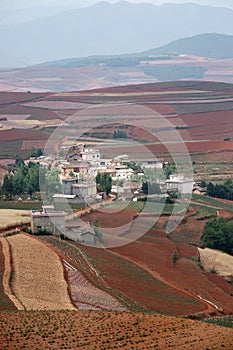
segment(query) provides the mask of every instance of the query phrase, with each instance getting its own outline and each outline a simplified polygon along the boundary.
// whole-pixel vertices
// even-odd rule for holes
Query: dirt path
[[[129,257],[122,255],[111,250],[107,250],[105,249],[107,252],[117,256],[126,260],[132,263],[133,263],[146,271],[154,278],[167,285],[192,298],[202,303],[206,306],[205,316],[209,316],[209,313],[222,311],[218,306],[207,300],[198,295],[195,295],[194,293],[184,290],[183,288],[176,285],[166,280],[162,277],[156,272],[144,264],[139,262],[137,262]]]

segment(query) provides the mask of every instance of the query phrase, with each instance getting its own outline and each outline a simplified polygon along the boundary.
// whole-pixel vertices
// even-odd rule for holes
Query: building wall
[[[89,184],[84,186],[85,185],[80,184],[80,186],[74,186],[72,191],[73,193],[74,194],[80,197],[80,196],[85,198],[86,197],[96,196],[97,192],[96,183],[94,182]]]
[[[40,229],[49,231],[53,233],[54,234],[59,233],[59,231],[63,232],[65,229],[65,217],[63,216],[54,216],[50,215],[52,216],[44,216],[38,217],[40,216],[32,217],[32,229],[33,233],[38,232]]]

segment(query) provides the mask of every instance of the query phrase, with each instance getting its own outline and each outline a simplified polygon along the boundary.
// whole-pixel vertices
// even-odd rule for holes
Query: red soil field
[[[12,105],[8,105],[5,107],[0,108],[0,114],[11,114],[30,115],[32,116],[26,119],[34,120],[32,119],[39,120],[45,120],[58,119],[58,118],[57,114],[53,111],[40,108],[30,107],[26,107],[19,104],[16,104]]]
[[[10,130],[2,132],[0,132],[0,142],[2,141],[6,141],[25,140],[44,140],[48,139],[48,136],[39,131],[33,130],[21,130],[14,129],[16,130]]]
[[[156,230],[150,231],[142,238],[138,242],[134,242],[127,246],[116,248],[113,250],[123,257],[130,257],[133,261],[142,263],[154,270],[167,281],[190,291],[195,295],[200,295],[205,298],[216,304],[223,309],[225,313],[233,313],[232,298],[229,293],[223,292],[228,284],[223,278],[221,284],[224,288],[222,289],[209,279],[209,273],[203,271],[193,261],[187,260],[191,258],[198,259],[198,252],[195,247],[189,246],[189,242],[195,242],[199,241],[202,230],[203,224],[197,221],[193,218],[189,218],[187,223],[180,225],[171,235],[168,240],[163,232],[161,226],[164,222],[164,218],[161,218]],[[172,257],[175,249],[176,253],[176,258],[172,267]],[[231,292],[233,292],[233,286],[231,286]],[[146,239],[147,244],[144,243]]]
[[[182,115],[181,118],[184,122],[189,128],[188,130],[190,134],[193,139],[206,140],[204,139],[211,140],[217,140],[222,139],[222,140],[226,137],[233,137],[233,111],[221,111],[217,112],[213,112],[187,115]]]
[[[86,222],[91,222],[93,225],[97,220],[99,223],[99,227],[113,228],[118,227],[122,225],[126,225],[126,224],[131,222],[132,221],[134,216],[137,215],[137,212],[132,210],[123,210],[113,213],[110,211],[109,215],[107,211],[105,208],[105,212],[97,211],[87,215],[82,219]]]
[[[17,93],[9,92],[1,92],[0,95],[0,105],[3,105],[12,103],[25,102],[34,100],[40,98],[42,98],[46,96],[46,94],[37,93],[33,93],[15,92]]]
[[[6,350],[14,349],[18,350],[22,348],[30,350],[43,349],[73,349],[94,350],[118,348],[127,350],[132,349],[160,349],[167,350],[172,348],[176,350],[193,349],[203,350],[205,349],[218,350],[222,348],[227,350],[231,350],[233,346],[232,329],[190,320],[153,314],[105,312],[85,311],[71,312],[64,311],[60,312],[23,312],[1,313],[0,324],[0,341]]]
[[[190,154],[191,153],[199,153],[216,152],[228,150],[232,150],[233,148],[233,141],[223,141],[218,140],[214,141],[204,141],[190,142],[186,142],[185,144]],[[154,153],[166,153],[168,152],[165,146],[161,145],[148,145],[147,147]],[[171,144],[172,146],[172,151],[178,153],[182,152],[183,146],[182,144]]]
[[[161,154],[167,154],[171,153],[183,154],[185,149],[184,143],[188,151],[191,155],[195,155],[202,154],[207,155],[212,153],[217,154],[222,152],[224,157],[225,152],[233,150],[233,141],[190,141],[192,142],[178,143],[174,144],[168,143],[166,148],[166,144],[151,144],[143,145],[143,147],[139,145],[133,146],[129,145],[125,146],[125,145],[110,146],[102,148],[99,145],[99,148],[106,158],[110,158],[113,155],[119,154],[119,152],[122,154],[127,154],[133,158],[137,157],[142,154],[145,154],[145,150],[142,148],[144,147],[148,148],[150,152],[151,152],[156,156],[161,156]],[[168,137],[167,135],[167,140],[169,140]]]
[[[131,294],[133,287],[122,282],[131,277],[125,276],[121,283],[122,276],[119,275],[117,271],[120,267],[113,269],[114,265],[122,263],[121,260],[116,261],[116,258],[123,258],[128,263],[139,265],[140,268],[145,269],[157,274],[167,283],[171,283],[171,291],[174,291],[173,286],[180,288],[185,293],[186,290],[190,292],[195,301],[198,295],[215,304],[227,314],[233,312],[232,299],[229,290],[233,293],[233,286],[230,286],[223,278],[219,278],[218,283],[211,279],[211,274],[201,270],[197,264],[199,256],[197,248],[189,244],[191,242],[199,242],[204,224],[202,221],[197,221],[194,217],[187,218],[187,221],[179,226],[173,233],[166,237],[163,227],[168,219],[167,217],[161,217],[158,222],[155,229],[152,229],[145,235],[138,240],[127,245],[101,252],[97,249],[85,247],[82,249],[96,261],[97,267],[105,274],[110,276],[107,281],[112,287],[120,289],[122,293],[130,294],[135,300],[135,296]],[[109,215],[97,212],[87,216],[84,220],[89,220],[93,223],[99,221],[99,227],[117,227],[126,223],[126,213],[119,212]],[[140,299],[143,304],[154,308],[156,304],[149,304],[146,298],[141,295]],[[196,312],[204,310],[208,310],[208,303],[200,310],[196,304]],[[190,314],[193,309],[186,305],[186,312]],[[165,312],[169,312],[165,305],[161,303]],[[210,312],[218,312],[213,307]],[[132,213],[131,218],[136,213]],[[170,312],[174,311],[171,307]],[[130,229],[133,230],[133,225]],[[100,264],[100,261],[105,262]]]
[[[140,305],[142,309],[152,310],[163,314],[176,315],[188,315],[203,311],[206,308],[198,301],[176,289],[169,286],[153,276],[145,269],[130,261],[119,256],[108,250],[99,249],[88,247],[82,247],[82,249],[90,258],[94,260],[94,265],[100,272],[107,284],[112,288],[120,292],[133,300]],[[131,249],[130,245],[127,249]],[[126,253],[128,257],[130,254]]]

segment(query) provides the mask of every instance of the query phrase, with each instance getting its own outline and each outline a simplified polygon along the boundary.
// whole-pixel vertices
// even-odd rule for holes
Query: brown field
[[[116,348],[129,349],[159,349],[164,350],[172,348],[178,350],[184,349],[207,350],[205,349],[218,350],[222,348],[227,350],[231,350],[233,346],[232,329],[206,324],[201,322],[152,314],[105,312],[86,311],[70,312],[27,312],[23,311],[19,313],[12,312],[8,313],[1,312],[0,325],[0,341],[2,345],[2,349],[9,350],[13,349],[18,350],[23,348],[31,350],[42,349],[76,349],[95,350]]]
[[[64,272],[62,264],[58,256],[50,249],[38,240],[24,234],[20,234],[7,238],[10,244],[12,255],[13,269],[12,292],[23,305],[26,310],[62,310],[60,309],[75,310],[71,303],[66,282],[64,278]]]
[[[15,115],[19,114],[24,115],[30,115],[29,119],[44,120],[57,119],[57,116],[55,112],[51,110],[39,108],[31,107],[27,107],[20,104],[6,104],[6,106],[0,106],[0,114],[7,115]]]
[[[30,140],[47,139],[48,137],[41,132],[40,131],[30,130],[31,131],[25,130],[27,131],[21,130],[17,130],[17,129],[15,130],[5,131],[5,132],[1,134],[0,142],[5,141],[25,140],[29,139]]]
[[[36,99],[41,98],[46,96],[46,94],[36,93],[30,93],[19,92],[15,93],[9,92],[2,92],[1,90],[0,99],[0,105],[4,105],[6,104],[24,102],[31,101]]]

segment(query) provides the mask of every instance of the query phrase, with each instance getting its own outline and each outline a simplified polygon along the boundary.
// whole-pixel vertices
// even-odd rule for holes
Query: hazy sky
[[[76,7],[85,6],[94,3],[99,2],[99,0],[38,0],[0,0],[0,8],[23,8],[32,7],[49,6],[53,6]],[[134,3],[147,2],[159,5],[165,3],[184,3],[193,2],[205,5],[216,6],[223,6],[233,8],[233,0],[128,0]],[[119,0],[106,0],[109,2],[116,2]]]

